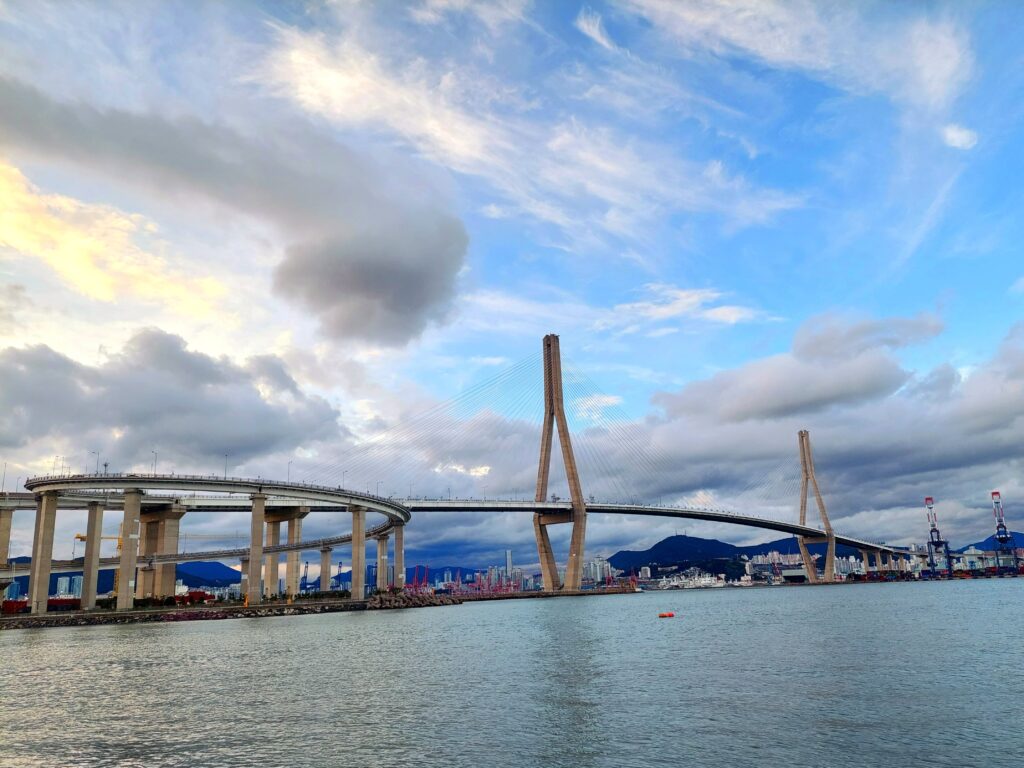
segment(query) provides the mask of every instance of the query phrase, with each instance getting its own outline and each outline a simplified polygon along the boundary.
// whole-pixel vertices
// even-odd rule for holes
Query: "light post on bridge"
[[[98,450],[93,450],[89,451],[90,456],[91,454],[96,456],[95,472],[98,476],[99,472],[99,454]]]
[[[153,455],[152,473],[155,477],[156,472],[158,456],[158,452],[155,450],[150,450]]]
[[[290,482],[290,469],[293,462],[290,459],[287,464],[287,482],[291,483]]]
[[[379,498],[380,492],[380,486],[382,482],[382,481],[378,480],[376,483],[376,491],[375,496],[376,494]]]

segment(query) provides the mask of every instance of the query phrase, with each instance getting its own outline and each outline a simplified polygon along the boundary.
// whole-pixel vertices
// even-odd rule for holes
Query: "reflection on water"
[[[702,591],[474,604],[421,610],[228,621],[0,632],[0,766],[416,766],[707,766],[753,764],[851,765],[869,763],[951,766],[995,765],[1024,754],[1020,712],[1024,701],[1024,580]],[[658,620],[660,610],[675,610],[677,619]]]

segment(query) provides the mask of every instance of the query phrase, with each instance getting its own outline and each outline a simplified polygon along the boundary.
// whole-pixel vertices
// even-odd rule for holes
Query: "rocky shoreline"
[[[366,610],[386,610],[461,604],[462,598],[448,595],[398,593],[382,593],[372,596],[366,603]]]
[[[154,609],[126,612],[101,611],[56,613],[41,615],[19,614],[0,618],[0,631],[9,630],[60,627],[218,620],[242,618],[257,618],[371,610],[390,610],[451,605],[488,600],[526,599],[621,594],[632,590],[602,590],[581,592],[540,592],[452,596],[443,594],[379,593],[364,601],[343,600],[280,602],[270,602],[250,607],[239,605],[221,605],[160,610]]]
[[[242,618],[257,618],[371,610],[386,610],[459,604],[459,599],[444,595],[380,594],[363,601],[341,600],[317,602],[297,601],[291,604],[272,602],[250,607],[235,605],[197,607],[167,610],[150,610],[126,612],[99,611],[85,612],[51,613],[44,615],[19,614],[0,618],[0,631],[9,630],[58,627],[218,620]]]

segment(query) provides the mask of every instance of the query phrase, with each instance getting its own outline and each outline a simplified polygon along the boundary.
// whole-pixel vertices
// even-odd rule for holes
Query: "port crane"
[[[996,572],[999,573],[1012,568],[1012,572],[1017,573],[1020,567],[1019,559],[1017,555],[1014,537],[1005,524],[1005,520],[1000,491],[992,491],[991,496],[996,524],[995,543]],[[1008,567],[1002,564],[1007,561],[1011,564]]]
[[[937,515],[934,511],[934,498],[929,496],[925,498],[925,504],[927,511],[927,517],[930,524],[930,537],[928,543],[928,560],[931,573],[933,577],[937,575],[935,553],[940,552],[944,554],[948,579],[953,577],[952,559],[950,553],[948,540],[943,539],[937,525]]]
[[[102,535],[98,538],[102,541],[116,541],[116,555],[120,557],[123,544],[123,523],[119,528],[119,533],[115,536],[104,536]],[[76,533],[73,539],[72,559],[75,559],[75,550],[79,541],[86,542],[88,538],[86,534]],[[118,593],[119,577],[119,568],[114,568],[113,592]]]

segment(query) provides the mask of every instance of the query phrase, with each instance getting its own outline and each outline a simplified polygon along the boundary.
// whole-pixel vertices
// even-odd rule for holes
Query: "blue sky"
[[[691,436],[671,466],[704,466],[695,477],[677,469],[637,482],[681,501],[699,496],[725,502],[767,463],[794,454],[796,428],[810,427],[850,532],[921,539],[920,495],[927,484],[956,533],[987,535],[986,493],[999,484],[1012,517],[1020,463],[1022,257],[1021,10],[1011,3],[801,3],[634,0],[604,4],[425,0],[402,4],[0,3],[0,271],[4,357],[19,375],[0,388],[8,414],[0,432],[11,476],[46,470],[56,455],[79,456],[96,444],[115,464],[146,464],[154,444],[174,467],[204,469],[228,451],[240,472],[272,474],[289,460],[328,463],[370,434],[538,350],[543,333],[560,333],[565,357],[587,372],[644,431],[653,452],[670,434]],[[602,547],[646,545],[669,528],[626,529],[610,522],[592,537]],[[77,417],[97,391],[119,405],[111,416]],[[180,415],[170,436],[161,410],[170,402]],[[213,376],[209,361],[228,361],[231,376]],[[54,397],[77,415],[57,419]],[[31,382],[48,377],[46,400]]]

